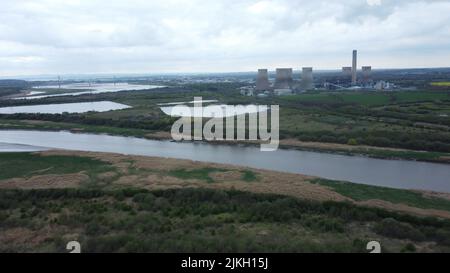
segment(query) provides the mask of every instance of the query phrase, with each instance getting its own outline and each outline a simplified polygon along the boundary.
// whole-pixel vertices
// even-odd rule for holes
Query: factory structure
[[[304,90],[312,90],[316,87],[314,85],[313,72],[313,68],[311,67],[304,67],[302,68],[301,81],[301,89]]]
[[[357,90],[359,89],[364,90],[391,90],[395,88],[393,84],[381,80],[379,81],[374,81],[372,73],[372,66],[362,66],[360,71],[358,71],[358,54],[357,50],[353,50],[352,57],[352,66],[350,67],[346,66],[342,68],[341,81],[337,83],[330,82],[326,82],[324,85],[325,88],[343,89],[344,90],[348,89]]]
[[[258,72],[256,83],[256,91],[263,91],[268,90],[270,89],[270,85],[269,78],[268,69],[259,69]]]
[[[357,50],[353,50],[352,61],[352,86],[356,86],[357,82]]]
[[[372,66],[363,66],[358,71],[358,51],[353,49],[352,56],[352,61],[351,66],[346,66],[342,67],[342,73],[338,76],[338,80],[326,82],[319,84],[315,83],[313,72],[313,67],[303,67],[299,76],[294,74],[293,68],[276,68],[274,79],[270,79],[269,69],[258,69],[254,86],[247,86],[240,89],[242,95],[251,96],[255,95],[262,97],[272,95],[288,95],[306,91],[335,89],[336,90],[386,90],[392,88],[393,85],[383,81],[374,82],[372,78]]]
[[[275,72],[275,79],[271,82],[269,78],[269,73],[268,69],[259,69],[257,73],[255,85],[256,86],[252,87],[246,86],[241,88],[242,95],[252,96],[255,95],[261,96],[276,95],[287,95],[302,91],[313,90],[315,89],[313,75],[313,67],[303,67],[301,76],[297,80],[295,76],[292,68],[277,68]]]

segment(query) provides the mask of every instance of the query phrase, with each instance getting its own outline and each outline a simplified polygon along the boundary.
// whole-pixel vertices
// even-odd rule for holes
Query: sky
[[[18,75],[111,73],[175,73],[255,71],[260,68],[292,67],[296,70],[309,65],[317,69],[335,69],[351,65],[351,53],[354,48],[359,50],[359,66],[368,65],[378,68],[450,67],[450,1],[395,0],[128,0],[0,0],[0,77]]]

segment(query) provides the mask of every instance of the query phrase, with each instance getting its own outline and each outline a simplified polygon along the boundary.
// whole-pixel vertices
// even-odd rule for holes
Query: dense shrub
[[[105,191],[73,189],[14,190],[0,190],[0,230],[9,228],[22,227],[38,230],[45,226],[51,225],[54,232],[46,242],[45,249],[61,249],[59,229],[79,232],[84,252],[118,252],[122,251],[141,252],[258,252],[265,251],[286,252],[309,251],[319,252],[324,251],[365,251],[364,243],[353,236],[352,228],[356,226],[368,228],[376,223],[374,229],[379,234],[386,237],[416,241],[432,241],[441,246],[448,244],[450,227],[450,221],[433,218],[420,218],[409,215],[399,214],[380,209],[360,207],[350,203],[334,202],[315,202],[271,194],[258,194],[236,191],[189,189],[181,189],[150,191],[134,189]],[[47,219],[43,216],[54,214],[53,211],[60,211],[51,219]],[[10,248],[0,246],[0,251]],[[345,236],[339,234],[345,232]]]
[[[418,241],[424,240],[425,238],[424,234],[419,230],[413,227],[411,224],[398,222],[397,220],[390,218],[386,218],[388,219],[384,219],[375,226],[375,231],[380,234],[389,237],[403,239],[409,239],[413,240]]]

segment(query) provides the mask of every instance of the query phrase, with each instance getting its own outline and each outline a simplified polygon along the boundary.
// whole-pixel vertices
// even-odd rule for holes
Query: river
[[[450,192],[450,165],[435,163],[395,160],[387,160],[370,158],[358,156],[350,156],[326,153],[282,149],[272,152],[261,152],[259,147],[251,147],[239,145],[216,145],[199,142],[189,142],[179,143],[168,141],[160,141],[129,137],[90,134],[72,133],[65,131],[54,132],[42,131],[12,130],[0,130],[0,150],[12,151],[7,144],[16,145],[25,145],[73,150],[115,153],[148,156],[187,159],[199,161],[229,164],[278,171],[303,174],[364,184],[407,189],[417,189],[444,192]]]
[[[99,112],[103,112],[115,110],[120,110],[130,108],[130,106],[122,104],[109,101],[98,101],[94,102],[84,102],[72,103],[52,104],[32,105],[20,106],[0,107],[0,114],[32,113],[59,114],[66,113],[83,113],[92,111]]]
[[[35,87],[36,90],[31,92],[27,96],[14,98],[18,100],[21,99],[39,99],[52,97],[69,96],[75,96],[87,94],[96,94],[116,92],[127,91],[135,91],[155,89],[164,87],[165,86],[147,85],[143,85],[123,83],[91,83],[93,84],[85,83],[76,83],[74,84],[69,84],[61,85],[61,87],[55,86],[43,86]],[[78,92],[64,92],[52,94],[44,94],[47,92],[35,91],[39,89],[62,90],[81,90]]]

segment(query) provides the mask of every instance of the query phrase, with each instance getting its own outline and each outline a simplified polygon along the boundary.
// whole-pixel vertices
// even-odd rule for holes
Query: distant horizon
[[[151,72],[145,73],[146,72],[127,73],[78,73],[56,74],[46,74],[24,75],[18,75],[4,76],[0,75],[0,80],[25,80],[33,78],[39,79],[40,78],[55,78],[46,80],[46,81],[57,80],[58,76],[60,76],[62,80],[77,80],[70,77],[112,77],[144,77],[167,76],[185,76],[214,75],[237,74],[250,74],[254,73],[256,75],[258,68],[253,71],[228,71],[220,72],[216,71],[208,72]],[[450,71],[450,66],[448,67],[422,67],[400,68],[372,68],[373,72],[379,71],[402,70],[418,70],[449,69]],[[342,68],[338,69],[313,69],[314,73],[340,72]],[[293,72],[301,72],[301,68],[293,68]],[[275,69],[267,68],[269,73],[275,73]],[[358,67],[358,71],[361,71],[361,67]],[[265,69],[267,67],[260,67]]]

